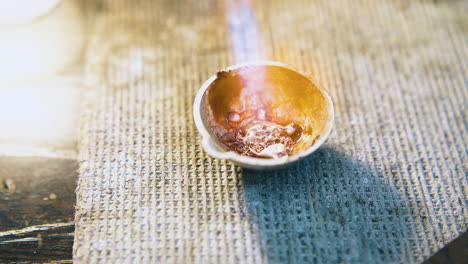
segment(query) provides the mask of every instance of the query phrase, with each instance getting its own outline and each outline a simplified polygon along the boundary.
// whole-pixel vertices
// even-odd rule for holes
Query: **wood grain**
[[[0,157],[0,263],[10,263],[14,262],[29,263],[59,261],[64,263],[71,262],[73,241],[74,224],[73,223],[75,198],[74,192],[77,176],[77,162],[73,160],[50,158]]]
[[[425,261],[424,260],[423,264],[441,264],[445,263],[460,264],[468,262],[468,231],[467,231],[461,235],[453,241],[448,244],[447,245]]]

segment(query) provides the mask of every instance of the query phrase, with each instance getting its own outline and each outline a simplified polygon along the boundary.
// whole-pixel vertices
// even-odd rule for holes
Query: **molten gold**
[[[219,72],[214,82],[209,86],[202,100],[204,120],[219,144],[226,150],[233,150],[242,155],[263,158],[277,158],[287,155],[295,154],[311,146],[320,135],[330,118],[330,104],[322,90],[309,79],[291,69],[276,65],[250,65],[232,70]]]

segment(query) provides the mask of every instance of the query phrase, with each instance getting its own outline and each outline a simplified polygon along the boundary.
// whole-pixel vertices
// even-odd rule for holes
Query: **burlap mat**
[[[167,1],[106,1],[87,4],[89,9],[98,10],[100,14],[92,17],[91,38],[88,48],[86,106],[82,121],[80,149],[80,177],[78,182],[74,258],[76,263],[398,263],[419,263],[467,229],[467,102],[468,94],[466,74],[467,42],[466,1],[292,1],[288,0],[254,1],[240,3],[241,8],[229,8],[220,1]],[[203,152],[191,115],[193,98],[201,84],[216,71],[235,62],[259,57],[285,62],[310,75],[331,92],[336,106],[336,125],[329,142],[310,158],[287,170],[268,172],[245,171],[225,161],[212,159]],[[227,9],[243,14],[237,19]]]

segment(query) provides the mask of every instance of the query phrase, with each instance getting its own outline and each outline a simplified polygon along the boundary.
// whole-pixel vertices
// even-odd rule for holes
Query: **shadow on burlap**
[[[388,183],[382,171],[373,171],[353,157],[326,145],[311,157],[288,169],[272,172],[243,171],[244,176],[246,205],[261,238],[263,253],[267,255],[271,263],[348,263],[409,262],[408,255],[411,250],[411,238],[415,235],[409,220],[409,210],[399,192]]]

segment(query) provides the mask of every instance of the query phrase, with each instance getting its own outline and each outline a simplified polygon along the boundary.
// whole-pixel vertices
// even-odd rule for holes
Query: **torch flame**
[[[234,58],[237,63],[253,60],[258,60],[262,59],[262,55],[260,45],[259,35],[256,17],[251,5],[250,0],[240,0],[230,1],[226,1],[225,10],[228,29],[230,39],[233,51]]]

